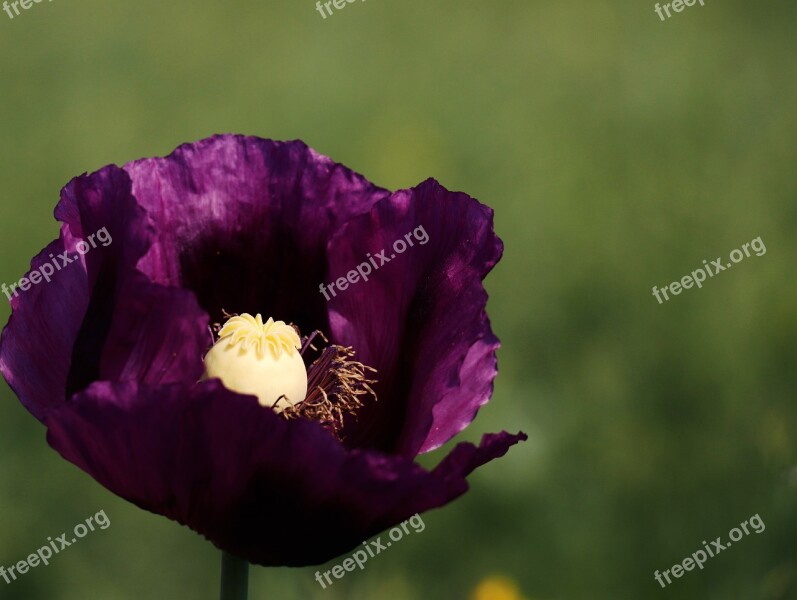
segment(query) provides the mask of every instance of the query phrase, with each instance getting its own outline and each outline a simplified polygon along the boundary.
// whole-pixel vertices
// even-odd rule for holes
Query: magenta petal
[[[32,260],[30,273],[49,264],[57,267],[49,282],[43,281],[12,299],[12,316],[3,332],[0,348],[0,370],[28,410],[41,420],[49,407],[65,399],[70,380],[74,380],[73,356],[77,355],[79,365],[82,360],[99,360],[98,351],[89,356],[76,346],[82,338],[83,345],[99,335],[103,326],[108,324],[111,310],[100,297],[91,304],[92,314],[88,316],[93,289],[108,290],[117,278],[131,272],[137,259],[146,251],[147,237],[140,210],[131,195],[129,178],[117,167],[109,167],[94,174],[75,178],[63,190],[54,215],[63,223],[60,237]],[[96,246],[78,259],[76,246],[105,225],[116,243],[105,247],[95,241]],[[98,326],[89,334],[91,322]],[[62,261],[60,254],[67,252]]]
[[[168,288],[151,282],[135,268],[151,243],[152,227],[132,195],[130,178],[121,169],[111,166],[92,174],[76,178],[65,187],[55,213],[63,223],[60,236],[32,261],[32,270],[43,268],[66,250],[68,265],[56,258],[58,267],[49,282],[43,281],[11,300],[13,313],[0,341],[0,369],[25,406],[40,420],[44,419],[48,410],[93,381],[104,379],[132,379],[149,384],[196,380],[202,373],[202,353],[208,343],[207,318],[190,291]]]
[[[304,330],[327,329],[325,306],[317,289],[326,268],[326,242],[347,218],[367,211],[378,200],[389,195],[359,175],[308,148],[301,141],[283,142],[226,134],[179,147],[169,157],[140,160],[124,166],[133,181],[133,191],[139,203],[147,210],[157,229],[157,240],[139,267],[157,282],[191,289],[214,321],[222,320],[222,311],[258,313],[301,325]]]
[[[208,326],[208,316],[199,306],[195,297],[191,292],[151,283],[141,274],[120,284],[114,318],[102,352],[97,380],[132,381],[147,385],[174,383],[193,383],[201,377],[204,371],[203,356],[212,339]]]
[[[89,294],[86,271],[84,265],[74,264],[70,269],[58,273],[49,284],[40,284],[11,299],[12,314],[0,337],[0,371],[25,407],[39,420],[43,420],[49,407],[64,400],[73,347],[88,302]],[[63,240],[55,240],[31,261],[31,271],[51,261],[50,255],[58,256],[63,250],[64,244]]]
[[[481,443],[478,447],[470,443],[459,443],[432,472],[436,475],[446,477],[463,477],[492,460],[504,456],[511,446],[521,441],[526,441],[528,437],[525,433],[511,434],[504,432],[492,434],[485,434],[482,438]]]
[[[97,383],[54,411],[47,437],[53,448],[111,490],[143,508],[169,517],[198,531],[220,547],[257,564],[297,566],[322,563],[358,545],[363,540],[415,514],[445,504],[466,491],[465,476],[481,464],[505,453],[508,447],[524,437],[499,434],[485,441],[480,448],[463,443],[431,474],[408,460],[371,451],[346,451],[331,435],[315,424],[304,421],[286,422],[258,405],[254,398],[227,392],[217,381],[189,387],[179,385],[143,387],[132,384]]]
[[[491,396],[499,342],[492,331],[485,310],[487,295],[481,281],[501,257],[502,243],[493,230],[492,210],[465,194],[450,192],[431,179],[415,188],[399,192],[376,204],[368,215],[351,220],[330,243],[330,280],[344,274],[383,249],[388,262],[372,273],[368,281],[359,281],[330,300],[330,323],[335,341],[356,348],[359,360],[377,369],[379,401],[346,430],[356,444],[373,445],[410,456],[437,448],[465,428]],[[392,244],[418,229],[418,237],[409,236],[415,245],[398,254]]]

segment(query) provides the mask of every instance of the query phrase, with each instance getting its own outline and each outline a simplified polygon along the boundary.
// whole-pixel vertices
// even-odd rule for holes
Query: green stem
[[[247,561],[235,557],[223,551],[222,560],[221,591],[221,600],[247,600],[248,596],[248,571],[249,565]]]

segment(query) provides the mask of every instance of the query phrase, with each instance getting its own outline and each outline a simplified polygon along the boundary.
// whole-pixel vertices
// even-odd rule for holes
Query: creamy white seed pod
[[[273,408],[278,414],[289,406],[299,404],[305,399],[307,391],[307,374],[305,364],[299,351],[301,346],[300,338],[294,329],[282,321],[274,321],[271,317],[264,323],[260,314],[253,317],[247,313],[229,319],[219,332],[219,339],[204,357],[205,371],[203,379],[219,378],[227,389],[244,394],[255,395],[262,406]]]

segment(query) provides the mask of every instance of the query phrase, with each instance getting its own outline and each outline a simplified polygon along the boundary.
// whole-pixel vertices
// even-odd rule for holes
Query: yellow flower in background
[[[499,576],[490,576],[482,581],[475,589],[472,594],[470,600],[524,600],[517,585],[511,580],[505,577]]]

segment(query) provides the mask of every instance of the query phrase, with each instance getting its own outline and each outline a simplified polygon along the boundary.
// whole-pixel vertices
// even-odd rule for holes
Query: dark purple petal
[[[317,289],[326,268],[326,245],[329,238],[349,217],[366,212],[376,201],[389,195],[357,174],[310,149],[301,141],[279,142],[250,137],[224,135],[181,146],[168,157],[140,160],[124,166],[132,178],[134,195],[149,214],[158,230],[157,241],[139,267],[157,282],[192,289],[213,320],[222,320],[222,309],[232,313],[259,313],[299,325],[305,331],[327,328],[325,305]]]
[[[56,409],[49,423],[48,441],[57,450],[112,491],[143,508],[167,516],[198,531],[220,547],[257,564],[296,566],[321,563],[349,550],[371,536],[417,513],[445,504],[468,490],[465,478],[473,469],[496,457],[525,436],[502,434],[485,438],[480,448],[463,443],[431,473],[406,459],[363,450],[347,451],[326,431],[310,421],[285,421],[257,404],[256,398],[229,393],[216,380],[189,387],[179,385],[144,387],[133,384],[97,383]]]
[[[353,284],[330,300],[330,323],[334,341],[357,349],[357,359],[377,369],[379,402],[365,409],[346,430],[354,445],[365,445],[410,456],[439,447],[465,428],[491,396],[499,342],[492,331],[485,310],[487,295],[481,281],[501,257],[502,243],[493,230],[492,210],[465,194],[450,192],[431,179],[413,189],[398,192],[375,205],[369,214],[350,221],[330,243],[330,282],[384,249],[388,262],[372,273],[369,280]],[[411,239],[415,245],[398,254],[393,242]],[[417,230],[418,236],[404,237]]]
[[[112,165],[93,174],[76,178],[65,187],[54,215],[63,222],[60,236],[32,261],[32,269],[40,269],[66,250],[68,263],[56,258],[58,267],[49,283],[44,280],[12,300],[13,313],[0,341],[0,369],[25,406],[40,420],[44,419],[48,409],[94,381],[102,379],[132,379],[151,384],[196,380],[202,373],[202,353],[208,342],[207,318],[190,292],[152,283],[136,269],[136,264],[148,249],[153,230],[144,213],[130,193],[131,183],[127,173]],[[101,229],[108,234],[96,235]]]
[[[135,203],[130,195],[130,181],[122,171],[112,166],[91,175],[75,178],[62,190],[61,199],[55,210],[55,217],[63,222],[60,238],[52,243],[31,262],[31,272],[49,263],[57,266],[51,282],[42,282],[12,299],[12,316],[3,334],[0,350],[0,369],[25,406],[41,421],[49,406],[64,400],[70,383],[80,376],[83,361],[99,362],[99,352],[86,353],[88,342],[102,334],[100,324],[111,316],[102,294],[92,302],[91,293],[95,287],[104,292],[121,272],[129,271],[146,249],[145,235],[135,226],[124,228],[130,235],[123,236],[120,231],[121,219],[108,219],[109,214],[114,215],[135,210]],[[117,244],[93,249],[75,261],[77,243],[106,225]],[[77,356],[76,366],[72,369],[72,358]],[[64,259],[59,258],[63,252],[68,252]],[[93,310],[86,316],[90,303]]]
[[[135,381],[141,384],[151,385],[181,382],[192,383],[198,380],[204,372],[203,357],[213,338],[208,328],[209,318],[199,306],[195,297],[191,292],[151,283],[143,275],[137,274],[119,286],[114,318],[103,348],[97,380],[120,381]]]
[[[25,407],[38,419],[42,421],[49,406],[64,400],[74,343],[88,302],[89,293],[85,268],[82,264],[74,264],[70,269],[55,274],[50,283],[41,283],[16,296],[11,297],[12,314],[0,338],[0,371]],[[50,254],[56,256],[63,252],[64,242],[56,239],[31,261],[31,271],[51,261]]]
[[[478,447],[470,443],[459,443],[434,470],[434,474],[443,477],[463,477],[492,460],[504,456],[511,446],[521,441],[525,441],[529,438],[525,433],[511,434],[504,431],[499,433],[485,434],[482,438],[481,443]]]

